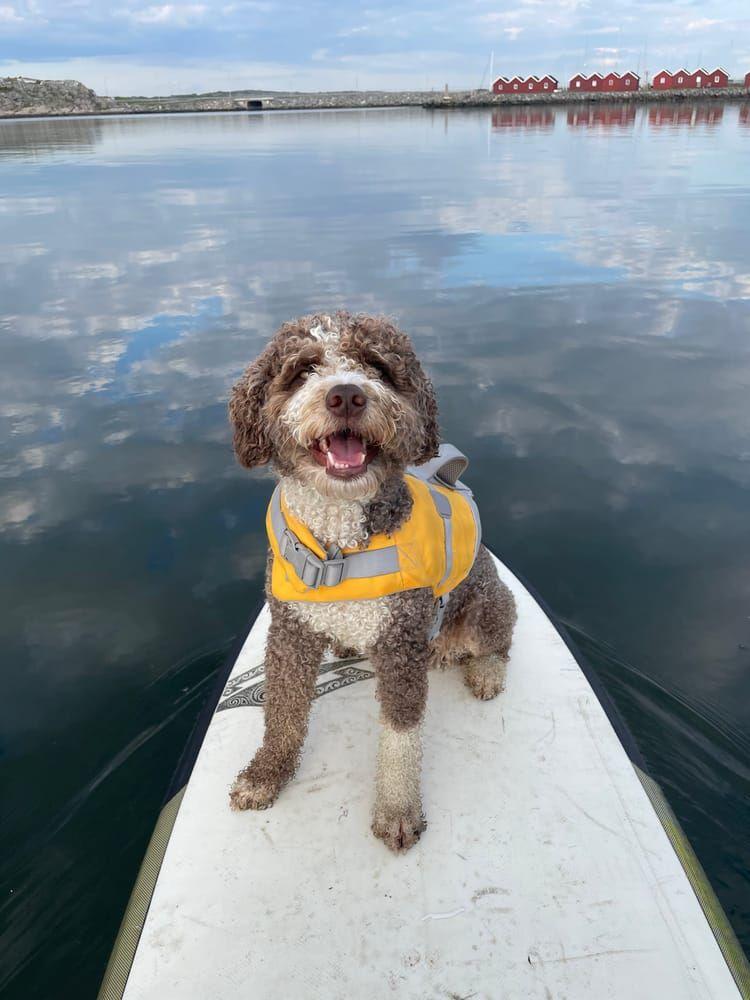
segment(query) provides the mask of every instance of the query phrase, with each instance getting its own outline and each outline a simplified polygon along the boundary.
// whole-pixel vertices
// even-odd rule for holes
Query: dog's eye
[[[286,388],[297,388],[307,379],[315,367],[310,363],[291,370],[285,380]]]
[[[393,373],[386,363],[382,359],[376,358],[372,358],[367,361],[370,368],[372,368],[380,379],[388,384],[393,385],[394,381]]]

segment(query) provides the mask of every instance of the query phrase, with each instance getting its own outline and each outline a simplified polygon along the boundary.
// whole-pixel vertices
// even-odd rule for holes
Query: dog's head
[[[317,489],[323,496],[356,499],[372,498],[387,478],[402,471],[408,464],[419,464],[436,455],[439,443],[436,401],[431,381],[424,373],[408,337],[384,318],[341,313],[304,317],[283,325],[233,389],[230,406],[236,456],[247,468],[272,461],[282,475],[290,475]]]

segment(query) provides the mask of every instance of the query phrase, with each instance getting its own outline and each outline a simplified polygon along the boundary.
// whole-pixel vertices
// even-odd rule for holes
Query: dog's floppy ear
[[[229,416],[234,429],[233,441],[235,453],[240,464],[248,468],[268,463],[272,457],[273,451],[264,409],[268,384],[272,378],[277,361],[277,351],[273,341],[246,370],[241,378],[233,388],[229,406]]]
[[[351,318],[352,333],[363,355],[379,355],[387,360],[394,383],[399,391],[408,393],[420,420],[420,427],[415,435],[405,442],[408,455],[406,461],[411,464],[422,464],[437,455],[440,443],[437,402],[433,384],[421,366],[409,337],[395,326],[387,317],[358,315]]]
[[[440,443],[440,435],[438,423],[438,410],[436,397],[432,381],[426,374],[415,355],[407,360],[407,368],[416,390],[415,405],[421,417],[423,437],[419,447],[417,457],[413,460],[414,464],[422,464],[437,455]]]

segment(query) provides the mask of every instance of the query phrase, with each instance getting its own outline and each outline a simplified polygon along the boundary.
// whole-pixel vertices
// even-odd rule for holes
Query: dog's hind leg
[[[499,578],[492,558],[485,548],[481,547],[471,573],[450,597],[441,635],[438,640],[439,652],[443,657],[449,657],[452,651],[461,665],[465,682],[476,697],[485,700],[495,697],[504,687],[506,669],[517,615],[513,594]]]
[[[488,700],[495,697],[504,690],[507,661],[498,655],[491,654],[486,656],[472,657],[468,658],[463,665],[464,679],[466,684],[477,698],[481,700]]]
[[[372,832],[396,853],[407,850],[418,840],[426,825],[421,802],[422,724],[428,689],[427,673],[431,654],[427,636],[432,619],[434,602],[431,591],[415,590],[400,594],[389,602],[391,620],[371,652],[371,660],[375,668],[381,709],[381,719]]]
[[[307,730],[310,706],[315,693],[315,681],[326,643],[325,639],[296,618],[286,605],[271,600],[272,619],[267,638],[265,665],[266,698],[265,705],[265,727],[263,743],[250,764],[238,774],[230,793],[230,805],[235,809],[265,809],[272,805],[284,785],[294,774],[298,766]]]

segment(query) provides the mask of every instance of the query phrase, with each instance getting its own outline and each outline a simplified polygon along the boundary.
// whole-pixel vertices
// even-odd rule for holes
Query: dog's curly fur
[[[237,458],[247,468],[271,462],[280,476],[286,501],[322,544],[350,548],[365,545],[372,534],[391,534],[411,516],[412,500],[403,478],[406,465],[423,463],[437,454],[439,439],[436,396],[407,336],[385,318],[341,313],[303,317],[283,325],[234,387],[229,408]],[[432,663],[460,662],[466,684],[479,699],[493,698],[502,689],[516,615],[512,594],[499,579],[489,553],[482,546],[470,574],[451,594],[440,635],[429,642],[435,604],[431,589],[415,589],[377,600],[323,603],[279,602],[270,591],[270,555],[266,586],[272,620],[267,639],[265,730],[263,743],[250,764],[238,774],[229,797],[235,809],[268,808],[298,767],[315,689],[316,671],[327,646],[339,654],[368,654],[376,672],[382,720],[372,829],[394,852],[410,848],[425,828],[420,792],[421,728],[427,697],[427,670]],[[361,473],[351,478],[335,478],[311,455],[316,442],[338,431],[341,422],[326,408],[326,392],[342,382],[355,384],[366,402],[356,432],[376,447]]]

